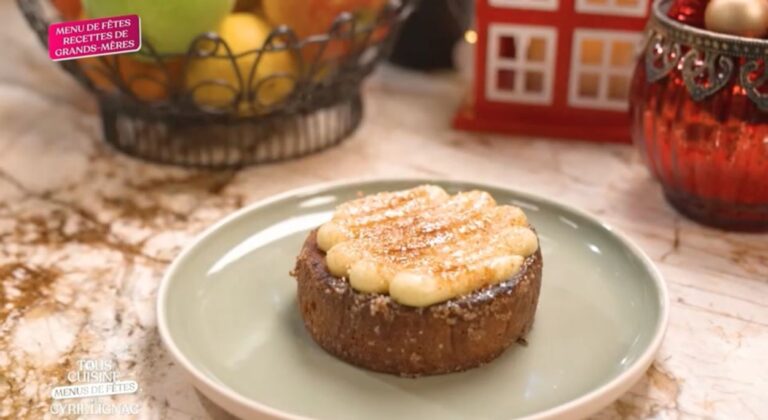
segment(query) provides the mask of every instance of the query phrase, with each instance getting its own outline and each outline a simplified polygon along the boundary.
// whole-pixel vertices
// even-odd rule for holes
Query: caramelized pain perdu
[[[372,370],[408,376],[436,374],[465,370],[491,361],[517,340],[525,336],[532,326],[540,288],[542,263],[537,236],[521,209],[513,206],[498,205],[487,192],[471,191],[450,195],[440,187],[427,185],[408,190],[376,194],[348,202],[338,207],[330,220],[309,235],[298,258],[294,274],[297,278],[299,307],[306,327],[313,339],[328,352],[346,361]]]

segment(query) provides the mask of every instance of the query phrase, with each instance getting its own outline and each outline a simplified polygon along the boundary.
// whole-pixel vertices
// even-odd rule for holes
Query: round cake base
[[[329,353],[349,363],[375,371],[405,376],[435,375],[466,370],[492,361],[513,343],[525,336],[532,327],[540,289],[543,263],[540,250],[526,259],[520,271],[513,277],[505,281],[448,301],[422,308],[409,307],[399,304],[386,295],[356,292],[347,281],[329,274],[325,261],[325,254],[317,247],[315,230],[307,238],[299,255],[294,273],[298,284],[298,303],[306,329],[315,341]]]

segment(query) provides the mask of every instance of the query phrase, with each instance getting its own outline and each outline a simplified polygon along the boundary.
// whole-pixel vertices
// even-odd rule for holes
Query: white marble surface
[[[670,328],[657,360],[639,384],[596,418],[700,418],[755,419],[768,417],[768,235],[729,234],[699,226],[679,217],[665,202],[631,147],[459,133],[450,129],[449,121],[462,93],[454,76],[422,76],[385,68],[366,86],[366,121],[353,137],[341,146],[324,153],[286,163],[215,174],[153,166],[121,156],[100,142],[99,118],[92,98],[47,58],[16,10],[13,0],[0,0],[0,302],[0,418],[49,418],[51,386],[66,384],[66,373],[75,369],[78,359],[117,359],[120,378],[137,380],[142,388],[136,395],[115,397],[116,402],[138,404],[140,418],[217,418],[225,415],[197,395],[159,345],[154,309],[155,293],[163,270],[184,244],[204,227],[238,207],[287,189],[317,182],[352,177],[422,175],[499,183],[549,196],[593,212],[626,232],[648,252],[667,278],[672,300]]]

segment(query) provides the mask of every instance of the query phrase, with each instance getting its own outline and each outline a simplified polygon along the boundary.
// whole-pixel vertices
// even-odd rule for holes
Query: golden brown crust
[[[316,342],[328,352],[352,364],[376,371],[407,376],[440,374],[465,370],[491,361],[517,340],[525,336],[532,326],[540,289],[542,266],[541,251],[527,257],[520,272],[511,279],[476,291],[468,295],[423,308],[404,306],[381,294],[360,293],[352,289],[346,280],[332,276],[327,269],[323,252],[318,249],[314,230],[306,240],[297,261],[295,270],[298,286],[298,303],[307,330]]]

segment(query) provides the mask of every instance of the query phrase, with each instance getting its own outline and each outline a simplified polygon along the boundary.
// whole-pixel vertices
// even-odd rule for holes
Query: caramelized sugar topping
[[[318,230],[318,246],[327,253],[326,259],[330,272],[334,275],[348,278],[352,287],[361,292],[387,293],[401,304],[412,306],[425,306],[444,301],[505,280],[518,272],[525,257],[535,252],[538,247],[536,235],[529,227],[524,213],[517,207],[497,204],[488,193],[480,191],[464,192],[451,196],[438,186],[425,185],[409,190],[376,194],[346,203],[338,207],[331,220]]]

